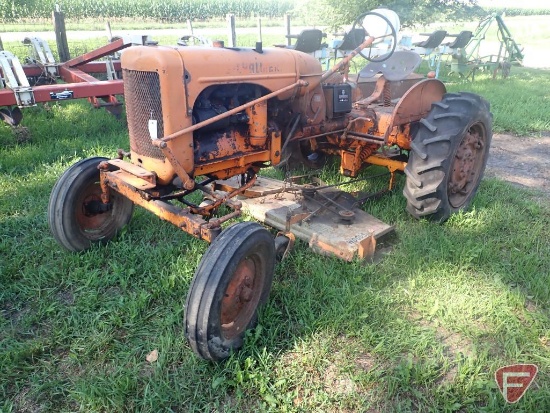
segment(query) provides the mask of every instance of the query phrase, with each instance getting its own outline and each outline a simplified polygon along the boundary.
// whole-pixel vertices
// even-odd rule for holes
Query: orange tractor
[[[254,325],[258,307],[268,299],[277,251],[283,243],[257,222],[240,222],[221,229],[225,222],[241,215],[242,203],[237,198],[252,188],[262,168],[298,162],[317,167],[328,154],[339,158],[341,174],[353,178],[371,164],[389,168],[390,189],[394,187],[393,173],[402,172],[406,175],[404,193],[410,215],[444,222],[453,213],[468,207],[477,190],[487,161],[491,136],[492,118],[487,101],[471,93],[447,93],[444,85],[437,79],[422,79],[397,99],[391,97],[392,86],[408,76],[419,62],[407,52],[394,52],[397,34],[391,26],[392,51],[368,64],[359,75],[379,77],[371,96],[363,97],[357,85],[347,79],[350,59],[358,53],[365,55],[376,40],[365,27],[365,40],[347,57],[327,72],[313,56],[287,48],[255,48],[135,46],[125,51],[121,59],[131,151],[121,151],[116,159],[88,158],[73,165],[60,177],[51,194],[48,211],[49,224],[56,240],[69,251],[80,251],[109,240],[129,221],[137,204],[195,237],[212,243],[203,256],[190,287],[185,310],[185,334],[196,355],[211,360],[222,359],[241,346],[246,329]],[[216,190],[216,182],[240,176],[237,187],[224,191]],[[208,202],[193,202],[199,192]],[[356,25],[360,26],[370,12],[358,19]],[[345,220],[350,210],[343,210],[340,215]]]

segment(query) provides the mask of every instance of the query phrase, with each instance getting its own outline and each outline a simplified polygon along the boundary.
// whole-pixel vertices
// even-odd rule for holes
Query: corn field
[[[183,21],[187,19],[200,20],[224,17],[228,13],[232,13],[239,17],[259,16],[272,18],[281,16],[292,8],[293,2],[288,0],[165,0],[27,0],[0,0],[0,19],[4,22],[9,22],[21,20],[45,19],[50,18],[56,3],[60,5],[67,19],[114,18],[129,18],[162,21]]]

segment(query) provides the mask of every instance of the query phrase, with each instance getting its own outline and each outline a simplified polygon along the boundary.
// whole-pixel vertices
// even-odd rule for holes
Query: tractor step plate
[[[280,180],[262,177],[258,177],[255,184],[245,192],[245,196],[239,198],[243,205],[243,210],[257,220],[277,229],[283,233],[290,232],[296,237],[308,243],[313,250],[324,255],[332,255],[348,261],[355,259],[371,259],[375,252],[377,240],[383,236],[393,231],[394,227],[353,206],[355,199],[348,193],[333,188],[319,189],[317,194],[303,196],[301,190],[297,190]],[[216,182],[216,189],[226,192],[239,187],[238,179],[233,178],[228,180]]]

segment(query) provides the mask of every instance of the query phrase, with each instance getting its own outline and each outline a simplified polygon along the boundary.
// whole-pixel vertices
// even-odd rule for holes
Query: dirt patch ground
[[[490,154],[485,175],[492,177],[497,177],[518,186],[539,190],[545,195],[550,197],[550,132],[545,132],[541,138],[520,137],[504,134],[494,134],[490,150]]]

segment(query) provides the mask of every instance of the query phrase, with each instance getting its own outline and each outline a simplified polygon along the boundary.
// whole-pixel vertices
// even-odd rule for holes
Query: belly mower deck
[[[258,177],[255,184],[240,197],[243,210],[257,220],[285,233],[292,233],[294,237],[305,241],[315,252],[325,255],[332,255],[350,262],[355,258],[371,260],[375,252],[377,240],[393,231],[395,227],[385,223],[357,207],[357,199],[350,194],[336,188],[322,185],[297,185],[267,177]],[[216,182],[215,189],[228,192],[240,185],[236,177],[228,180]]]

